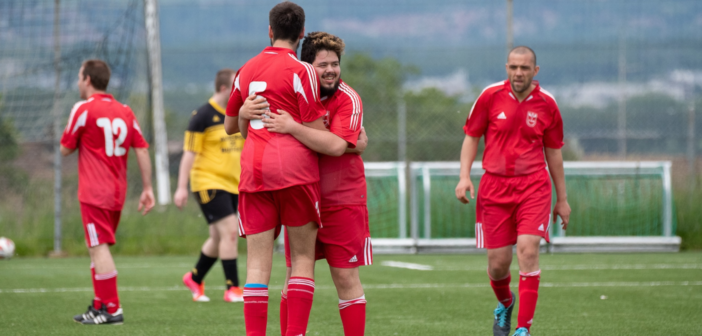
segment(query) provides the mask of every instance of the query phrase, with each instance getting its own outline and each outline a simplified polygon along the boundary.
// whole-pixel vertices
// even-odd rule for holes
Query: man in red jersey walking
[[[289,315],[286,335],[305,335],[313,298],[314,288],[315,241],[318,228],[321,224],[319,210],[319,171],[317,154],[290,135],[269,132],[260,120],[238,120],[239,110],[248,96],[254,93],[266,98],[274,111],[280,109],[290,112],[295,121],[320,129],[324,129],[323,119],[325,109],[320,101],[318,79],[311,65],[298,60],[295,52],[304,33],[305,11],[298,5],[286,1],[275,6],[269,13],[269,35],[272,45],[250,60],[239,70],[226,111],[225,129],[229,135],[240,131],[247,139],[242,150],[239,211],[240,235],[247,238],[247,277],[244,289],[244,310],[247,336],[265,335],[267,322],[268,300],[268,286],[271,272],[274,240],[282,225],[286,225],[290,240],[292,267],[291,286],[288,293]],[[339,146],[337,155],[343,154],[343,148]]]
[[[340,59],[345,47],[343,40],[336,36],[323,32],[313,32],[306,36],[302,46],[301,59],[312,64],[319,78],[322,101],[327,111],[324,120],[326,128],[337,138],[327,136],[329,132],[306,127],[294,121],[290,114],[279,110],[280,114],[267,113],[268,118],[263,119],[264,125],[271,132],[291,134],[307,146],[323,154],[329,151],[328,147],[337,148],[336,144],[330,146],[325,141],[330,140],[344,146],[346,150],[343,156],[320,155],[321,216],[324,227],[319,230],[317,237],[317,259],[326,258],[339,296],[339,308],[345,336],[359,336],[365,334],[365,315],[366,301],[359,275],[359,266],[372,265],[372,250],[366,203],[366,185],[363,161],[359,155],[367,146],[367,138],[362,130],[363,110],[360,96],[349,86],[340,79]],[[261,119],[262,111],[269,107],[262,98],[257,99],[252,95],[247,100],[241,111],[242,118]],[[288,315],[287,291],[288,280],[282,294],[280,313],[282,335],[285,335]],[[286,258],[288,269],[287,280],[291,277],[290,253],[286,243]],[[294,282],[289,282],[289,286],[294,286]]]
[[[567,228],[571,210],[567,200],[562,154],[560,149],[563,145],[563,125],[559,109],[553,96],[531,79],[539,72],[534,51],[523,45],[510,50],[506,67],[508,80],[488,86],[480,95],[474,104],[464,127],[466,135],[461,152],[460,180],[456,188],[456,197],[463,203],[469,203],[466,192],[474,199],[475,192],[470,177],[471,166],[475,158],[480,137],[485,135],[485,149],[483,157],[483,167],[486,171],[480,182],[476,213],[476,243],[478,248],[486,248],[488,253],[488,273],[491,285],[498,300],[493,327],[493,335],[509,335],[511,328],[511,315],[516,299],[509,286],[511,279],[509,268],[512,261],[512,250],[515,243],[519,267],[519,308],[515,336],[529,336],[535,310],[540,279],[539,258],[539,246],[542,238],[549,240],[549,228],[552,221],[561,215],[563,230]],[[557,201],[551,217],[551,183],[549,171],[555,185]]]
[[[140,198],[138,209],[144,215],[150,211],[155,204],[151,181],[151,165],[147,143],[144,139],[136,119],[131,109],[115,100],[113,96],[105,92],[110,78],[110,70],[107,64],[100,60],[88,60],[83,63],[78,75],[78,85],[81,101],[74,105],[61,140],[61,153],[66,156],[78,150],[79,185],[78,196],[86,241],[91,259],[91,271],[95,298],[86,313],[74,316],[75,321],[86,325],[109,324],[123,324],[123,315],[117,292],[117,271],[108,246],[115,244],[115,236],[126,194],[127,181],[126,176],[128,151],[130,147],[134,147],[138,164],[141,172],[143,191]]]

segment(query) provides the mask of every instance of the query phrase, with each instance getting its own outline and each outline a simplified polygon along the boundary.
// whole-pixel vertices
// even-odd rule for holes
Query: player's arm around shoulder
[[[331,156],[341,156],[345,151],[347,147],[347,142],[340,137],[328,131],[324,125],[323,118],[301,124],[296,121],[287,111],[281,110],[277,110],[278,114],[270,112],[265,113],[269,117],[263,119],[264,125],[270,132],[285,134],[289,134],[314,151],[323,154]]]

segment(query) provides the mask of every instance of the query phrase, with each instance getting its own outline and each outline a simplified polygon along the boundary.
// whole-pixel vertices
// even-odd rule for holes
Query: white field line
[[[547,271],[590,270],[646,270],[667,269],[671,270],[694,269],[702,269],[702,264],[616,264],[612,265],[602,264],[579,264],[574,265],[542,265],[541,270]],[[448,271],[486,271],[487,266],[470,266],[464,267],[442,266],[438,266],[392,261],[383,261],[380,265],[392,267],[421,270]],[[135,264],[117,265],[117,269],[139,269],[162,268],[175,268],[190,269],[193,264],[185,263],[179,264]],[[58,265],[42,266],[18,265],[16,266],[0,267],[0,270],[32,270],[39,269],[43,270],[48,269],[82,269],[90,267],[70,265],[62,266]],[[513,264],[512,270],[518,270],[517,266]],[[245,265],[244,262],[239,265]]]
[[[433,270],[434,268],[433,266],[413,263],[400,262],[396,261],[382,261],[381,264],[383,266],[401,268],[416,270],[429,271]]]
[[[49,269],[89,269],[90,263],[86,263],[84,266],[68,265],[64,266],[58,265],[42,266],[24,265],[20,265],[4,267],[0,267],[0,270],[27,270],[42,269],[40,270]],[[185,263],[177,264],[128,264],[122,265],[117,262],[117,269],[139,269],[162,268],[182,268],[189,269],[193,267],[193,264],[187,264]]]
[[[656,269],[665,270],[698,269],[702,269],[702,264],[621,264],[617,265],[595,264],[585,264],[583,265],[543,265],[539,268],[543,271],[567,271],[590,270],[658,270]],[[486,271],[487,266],[475,267],[443,267],[439,266],[434,268],[435,271]],[[511,270],[518,270],[518,266],[514,265]]]
[[[557,288],[594,287],[657,287],[666,286],[671,287],[702,286],[702,281],[656,281],[652,282],[578,282],[556,283],[541,283],[540,287]],[[489,287],[489,283],[485,282],[479,283],[429,284],[385,284],[363,285],[364,289],[410,289],[433,288],[484,288]],[[94,290],[90,287],[76,287],[74,288],[36,288],[14,289],[0,289],[0,294],[20,294],[43,293],[57,293],[90,292]],[[189,291],[184,286],[170,286],[168,287],[119,287],[119,292],[144,292],[167,291]],[[314,289],[321,290],[335,290],[335,286],[318,286]],[[217,286],[208,288],[211,290],[224,290],[225,286]],[[277,290],[282,289],[282,286],[271,286],[269,289]]]

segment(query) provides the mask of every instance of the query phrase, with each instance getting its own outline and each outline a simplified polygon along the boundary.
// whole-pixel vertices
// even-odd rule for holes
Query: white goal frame
[[[397,176],[399,182],[398,199],[400,212],[398,218],[399,237],[395,238],[383,238],[373,239],[373,248],[375,253],[484,253],[485,249],[476,249],[475,238],[431,238],[431,176],[455,176],[458,182],[460,162],[410,162],[409,167],[409,181],[407,181],[406,164],[402,162],[371,162],[365,164],[366,176]],[[587,175],[660,175],[663,190],[662,215],[663,231],[660,236],[611,236],[569,237],[560,229],[560,225],[551,225],[551,243],[547,244],[542,240],[542,250],[555,253],[564,252],[675,252],[679,251],[681,239],[673,234],[673,210],[671,172],[671,161],[652,161],[580,162],[564,162],[566,176]],[[483,175],[482,162],[474,162],[470,175],[476,177]],[[423,204],[419,205],[419,188],[417,181],[421,178],[424,193]],[[407,192],[410,198],[409,213],[409,236],[407,230]],[[424,224],[424,238],[419,238],[420,219]],[[424,217],[419,219],[420,207],[424,210]]]

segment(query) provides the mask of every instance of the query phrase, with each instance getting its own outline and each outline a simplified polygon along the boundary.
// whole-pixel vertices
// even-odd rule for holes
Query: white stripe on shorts
[[[95,223],[88,223],[87,226],[90,244],[90,247],[93,247],[99,245],[99,242],[94,224]]]

